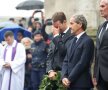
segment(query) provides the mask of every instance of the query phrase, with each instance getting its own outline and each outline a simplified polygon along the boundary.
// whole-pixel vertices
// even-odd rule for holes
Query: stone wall
[[[74,14],[83,14],[86,18],[88,22],[88,28],[91,29],[97,29],[97,28],[100,23],[100,19],[101,21],[99,14],[98,5],[99,7],[99,0],[45,0],[45,14],[46,18],[51,18],[54,13],[58,11],[62,11],[66,14],[68,22],[69,24],[69,21],[70,17]]]

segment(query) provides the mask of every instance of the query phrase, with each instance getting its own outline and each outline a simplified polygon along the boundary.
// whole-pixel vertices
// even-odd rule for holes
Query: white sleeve
[[[0,43],[0,73],[2,70],[2,68],[5,63],[4,60],[4,48]]]
[[[26,60],[26,55],[24,46],[22,44],[18,43],[16,51],[16,54],[14,60],[10,62],[11,68],[14,73],[16,73],[23,68],[24,68]]]

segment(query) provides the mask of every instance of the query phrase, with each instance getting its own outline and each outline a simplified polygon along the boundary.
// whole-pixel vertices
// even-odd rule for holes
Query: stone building
[[[86,18],[88,22],[88,27],[87,31],[88,30],[87,32],[91,35],[94,36],[96,34],[96,30],[98,26],[101,22],[102,21],[99,13],[99,0],[45,0],[45,14],[46,18],[51,18],[54,13],[58,11],[62,11],[66,14],[68,22],[69,24],[69,21],[70,17],[74,14],[83,14]]]

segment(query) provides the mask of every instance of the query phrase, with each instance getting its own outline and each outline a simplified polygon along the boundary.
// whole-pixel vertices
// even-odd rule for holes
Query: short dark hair
[[[24,31],[20,30],[16,33],[21,33],[23,36]]]
[[[13,18],[9,18],[9,21],[15,21],[15,19]]]
[[[14,35],[12,31],[6,31],[4,35],[5,38],[9,37],[7,36],[13,37]]]
[[[27,18],[23,17],[20,19],[26,21],[26,19]]]
[[[65,12],[56,12],[52,17],[53,22],[60,21],[61,23],[65,22],[63,21],[66,20],[66,17],[64,13]]]

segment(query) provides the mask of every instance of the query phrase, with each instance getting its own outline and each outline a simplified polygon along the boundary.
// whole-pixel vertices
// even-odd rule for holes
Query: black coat
[[[94,45],[93,41],[90,37],[86,35],[86,33],[82,35],[79,39],[74,47],[72,47],[73,38],[72,40],[71,40],[69,48],[67,49],[67,53],[63,63],[62,72],[62,79],[66,77],[67,78],[68,78],[71,83],[70,87],[85,88],[89,88],[93,86],[92,84],[91,73],[90,71],[91,67],[90,68],[91,64],[92,60],[93,60],[94,50]]]
[[[95,64],[94,68],[95,66],[94,71],[94,78],[95,76],[98,82],[99,76],[99,71],[101,74],[102,78],[106,81],[108,81],[108,29],[106,30],[101,41],[101,43],[98,38],[98,37],[102,27],[102,24],[98,29],[96,43],[96,49],[95,53],[96,51],[95,60]]]
[[[56,71],[61,70],[62,64],[67,51],[66,48],[67,45],[68,47],[68,44],[71,38],[73,38],[72,33],[71,35],[71,31],[70,28],[67,32],[67,34],[66,32],[62,38],[61,37],[60,35],[56,37],[52,40],[52,45],[51,43],[50,50],[48,56],[48,61],[49,61],[47,69],[47,71],[52,70],[58,70]]]
[[[26,59],[25,68],[25,72],[26,74],[30,74],[31,68],[32,67],[28,67],[31,65],[32,59],[33,58],[28,58],[27,54],[28,56],[28,54],[32,54],[31,49],[30,47],[30,49],[26,49]]]
[[[41,68],[46,68],[46,64],[47,52],[48,47],[46,43],[43,41],[41,41],[37,43],[33,43],[31,46],[32,52],[32,68],[33,70],[37,70]]]

